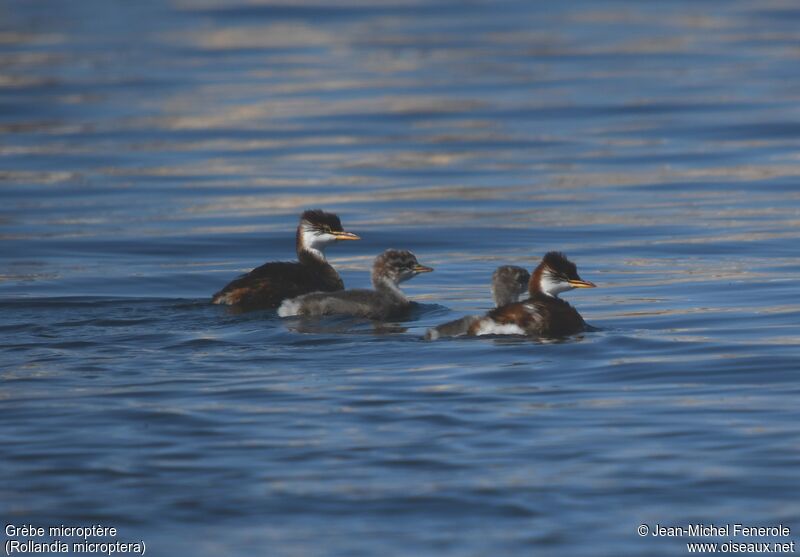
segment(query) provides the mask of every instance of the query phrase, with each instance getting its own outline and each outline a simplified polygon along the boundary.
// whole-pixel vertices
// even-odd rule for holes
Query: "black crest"
[[[544,257],[542,262],[556,274],[564,277],[568,279],[578,279],[579,277],[577,271],[576,265],[569,260],[567,258],[564,253],[552,251],[547,253]]]
[[[305,221],[316,228],[328,227],[331,231],[338,232],[344,231],[343,230],[340,219],[336,214],[325,212],[319,209],[312,210],[306,210],[301,216],[301,221]]]

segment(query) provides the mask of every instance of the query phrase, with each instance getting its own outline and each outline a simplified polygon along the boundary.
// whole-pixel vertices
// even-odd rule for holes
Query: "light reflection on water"
[[[12,2],[0,7],[0,289],[2,465],[10,482],[0,483],[0,513],[7,522],[110,524],[146,541],[155,555],[185,554],[189,537],[195,554],[296,554],[555,554],[675,555],[681,544],[636,536],[639,523],[744,522],[800,528],[800,511],[793,496],[798,461],[797,361],[800,118],[797,101],[797,8],[791,2],[660,3],[421,2],[274,3],[266,1]],[[387,247],[410,248],[437,270],[405,287],[421,307],[404,323],[279,320],[272,312],[238,313],[207,305],[208,296],[237,274],[267,260],[292,258],[297,214],[315,206],[335,211],[364,240],[328,251],[349,286],[366,287],[373,257]],[[490,274],[500,263],[532,266],[548,249],[564,250],[600,288],[565,295],[598,330],[558,342],[511,339],[421,341],[426,327],[490,308]]]

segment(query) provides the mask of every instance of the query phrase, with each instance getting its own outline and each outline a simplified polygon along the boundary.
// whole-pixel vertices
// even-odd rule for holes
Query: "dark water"
[[[793,2],[433,2],[273,3],[262,1],[13,2],[0,3],[0,447],[0,515],[5,524],[116,526],[121,540],[144,540],[151,555],[683,555],[686,540],[638,537],[638,524],[784,524],[800,532],[800,381],[800,164],[800,10]],[[294,228],[301,209],[318,206],[335,212],[364,240],[329,249],[348,286],[367,286],[370,260],[387,246],[411,249],[437,272],[415,279],[406,289],[423,306],[409,321],[378,329],[366,322],[334,320],[308,325],[263,312],[237,315],[207,304],[208,296],[237,274],[267,260],[292,257]],[[555,344],[508,338],[422,342],[426,327],[488,308],[490,272],[501,263],[532,265],[550,249],[564,250],[599,288],[565,295],[599,331]]]

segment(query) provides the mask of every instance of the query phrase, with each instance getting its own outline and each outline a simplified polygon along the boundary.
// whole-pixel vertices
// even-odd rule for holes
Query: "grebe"
[[[520,296],[527,291],[530,279],[530,273],[525,269],[519,266],[505,265],[497,268],[492,275],[492,295],[495,303],[495,307],[500,307],[518,301]]]
[[[422,273],[432,272],[432,268],[420,264],[410,251],[389,249],[377,257],[374,262],[371,276],[374,290],[358,289],[330,293],[318,292],[308,294],[284,301],[278,309],[278,315],[285,317],[295,315],[309,316],[332,315],[345,315],[369,318],[375,320],[384,320],[402,315],[412,305],[399,288],[399,284]]]
[[[285,299],[316,291],[335,291],[344,289],[343,282],[334,268],[326,261],[323,251],[328,244],[341,240],[360,240],[358,235],[343,230],[340,220],[336,215],[319,210],[307,210],[301,215],[296,234],[296,249],[298,262],[271,262],[258,267],[234,280],[213,296],[211,303],[233,305],[245,309],[260,309],[276,307]]]
[[[520,296],[527,291],[530,278],[530,273],[522,267],[508,265],[497,267],[492,276],[492,295],[496,308],[518,301]],[[468,334],[470,325],[482,318],[472,314],[427,330],[425,337],[428,340],[435,340],[441,337],[454,337]]]
[[[550,337],[559,337],[571,335],[585,330],[587,326],[580,314],[568,303],[558,298],[558,294],[575,288],[593,288],[597,285],[579,278],[575,264],[568,260],[564,254],[557,252],[548,252],[533,272],[529,284],[529,298],[525,301],[508,304],[490,311],[487,315],[471,324],[467,333],[474,336],[493,334],[508,334]]]

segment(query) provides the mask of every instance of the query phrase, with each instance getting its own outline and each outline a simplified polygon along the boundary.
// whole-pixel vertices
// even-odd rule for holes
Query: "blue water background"
[[[0,520],[16,524],[115,525],[122,540],[144,539],[150,555],[684,555],[686,540],[637,536],[638,524],[785,524],[800,533],[800,333],[800,30],[800,7],[785,1],[525,2],[387,0],[380,2],[9,0],[0,9]],[[349,287],[366,287],[372,258],[386,247],[410,249],[437,271],[408,283],[407,293],[422,305],[408,321],[382,326],[339,318],[310,323],[278,319],[273,311],[235,314],[207,303],[210,295],[239,273],[269,260],[293,258],[297,214],[312,206],[334,211],[364,240],[335,246],[328,254]],[[564,250],[599,288],[564,294],[599,331],[553,344],[522,339],[420,340],[427,327],[490,307],[490,274],[500,263],[533,267],[544,252]]]

